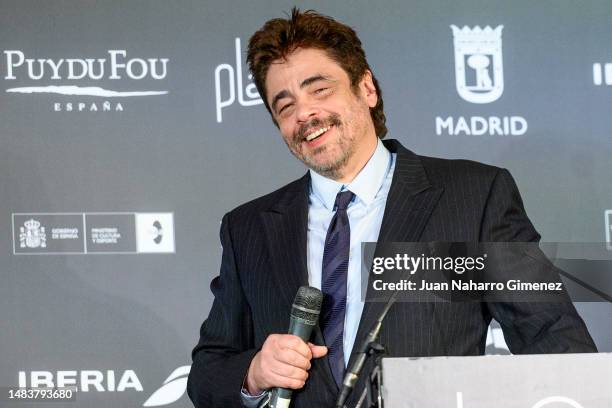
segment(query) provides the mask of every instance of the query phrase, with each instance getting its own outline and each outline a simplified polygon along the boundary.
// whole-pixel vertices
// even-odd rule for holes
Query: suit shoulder
[[[461,184],[466,182],[473,183],[477,182],[491,184],[500,172],[508,173],[506,169],[476,161],[461,159],[451,159],[423,156],[419,156],[425,170],[431,181],[437,184]]]
[[[301,178],[293,181],[282,187],[274,191],[251,200],[235,208],[228,213],[232,218],[234,217],[239,218],[252,216],[258,213],[269,209],[285,197],[287,193],[304,191],[304,186],[308,181],[308,175],[306,175]]]

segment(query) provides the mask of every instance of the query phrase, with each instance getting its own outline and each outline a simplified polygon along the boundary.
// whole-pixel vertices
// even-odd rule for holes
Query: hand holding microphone
[[[254,357],[249,368],[246,385],[250,394],[256,395],[267,389],[275,387],[294,389],[299,389],[303,387],[308,376],[308,371],[311,367],[310,360],[314,358],[319,358],[327,355],[327,347],[314,345],[310,343],[306,343],[296,335],[284,334],[271,334],[266,340],[261,349]]]
[[[299,288],[292,306],[288,334],[273,334],[268,336],[261,349],[255,356],[251,362],[247,376],[246,385],[249,393],[256,395],[267,389],[273,388],[270,404],[272,408],[288,407],[291,398],[292,390],[302,388],[308,377],[308,371],[311,367],[310,360],[314,358],[319,358],[327,355],[327,347],[306,343],[310,337],[313,329],[317,324],[323,297],[322,292],[314,287],[303,286]]]

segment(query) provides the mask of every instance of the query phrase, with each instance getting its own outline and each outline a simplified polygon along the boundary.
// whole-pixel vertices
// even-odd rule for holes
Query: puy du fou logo
[[[238,103],[242,106],[251,106],[263,103],[254,83],[250,83],[243,88],[243,74],[242,65],[241,42],[240,38],[235,38],[235,67],[227,63],[223,63],[217,66],[214,71],[215,87],[216,117],[218,123],[222,123],[222,110],[227,107],[233,105],[236,99],[236,92],[238,95]],[[227,83],[227,98],[224,98],[222,91],[222,73],[226,71]],[[252,80],[252,75],[248,74],[248,79]]]
[[[162,80],[167,77],[169,58],[129,58],[126,50],[109,50],[100,58],[61,58],[57,59],[43,58],[32,58],[20,50],[4,50],[4,80],[28,84],[27,86],[8,87],[6,93],[33,94],[52,94],[75,97],[90,96],[105,98],[121,98],[163,95],[168,94],[168,90],[149,90],[127,91],[91,86],[93,81],[117,81]],[[53,102],[53,111],[107,111],[111,110],[123,111],[123,106],[118,102],[113,105],[108,101],[97,102],[85,102],[72,100],[68,102],[62,101]]]
[[[466,26],[460,28],[451,24],[454,38],[455,67],[456,87],[457,91],[462,98],[468,102],[481,104],[495,101],[502,95],[504,88],[502,53],[502,41],[501,37],[503,26],[499,26],[494,29],[487,25],[483,30],[478,25],[472,29]]]

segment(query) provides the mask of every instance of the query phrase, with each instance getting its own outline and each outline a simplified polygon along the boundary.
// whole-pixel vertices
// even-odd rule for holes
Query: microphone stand
[[[369,357],[375,357],[375,366],[373,369],[358,401],[354,408],[384,408],[382,393],[382,358],[385,352],[384,346],[379,343],[372,343],[370,347]]]
[[[383,310],[361,345],[353,363],[348,369],[344,377],[340,394],[336,402],[335,408],[347,408],[346,402],[359,378],[359,376],[367,360],[374,355],[375,359],[375,366],[370,374],[365,386],[355,408],[361,408],[367,398],[367,405],[363,408],[383,408],[382,389],[382,357],[385,352],[385,347],[377,341],[382,325],[382,323],[391,307],[395,302],[400,291],[398,288],[388,299]],[[430,243],[428,246],[429,252],[436,253],[436,247]]]
[[[376,367],[370,375],[370,382],[375,374],[375,384],[377,384],[378,395],[376,399],[378,402],[378,407],[382,408],[382,396],[380,392],[381,378],[380,362],[381,357],[385,350],[384,346],[380,344],[376,341],[379,335],[383,321],[392,305],[395,301],[399,291],[395,291],[387,301],[385,307],[372,328],[364,340],[357,354],[357,356],[352,366],[348,369],[343,381],[343,387],[336,403],[336,408],[346,408],[345,404],[350,394],[358,380],[363,367],[368,359],[372,356],[376,356]],[[364,394],[372,394],[369,385],[365,386]],[[371,403],[365,407],[373,407]],[[365,397],[363,393],[360,400]],[[358,403],[357,407],[362,406]],[[369,401],[372,399],[370,395]]]

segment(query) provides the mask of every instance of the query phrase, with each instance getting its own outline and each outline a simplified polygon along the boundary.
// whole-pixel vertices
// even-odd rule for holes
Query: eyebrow
[[[315,75],[305,79],[300,83],[299,88],[302,89],[318,81],[325,81],[329,82],[333,79],[320,74]],[[281,99],[285,98],[290,96],[290,92],[287,90],[283,90],[274,97],[271,105],[274,112],[276,112],[276,106]]]

